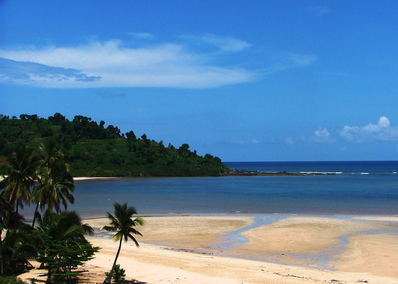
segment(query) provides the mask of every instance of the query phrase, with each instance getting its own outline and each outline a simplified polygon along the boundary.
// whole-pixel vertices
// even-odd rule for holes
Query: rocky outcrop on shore
[[[289,172],[285,171],[275,172],[253,171],[241,170],[236,169],[232,169],[228,172],[222,173],[221,176],[298,176],[319,175],[333,175],[336,173],[322,172]]]

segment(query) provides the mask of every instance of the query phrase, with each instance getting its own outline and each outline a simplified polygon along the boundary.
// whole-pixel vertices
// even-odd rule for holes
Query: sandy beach
[[[141,246],[137,249],[132,241],[123,244],[118,262],[126,271],[127,279],[136,283],[315,283],[398,283],[398,223],[396,217],[368,217],[352,218],[313,216],[286,216],[268,224],[258,222],[259,216],[232,215],[210,216],[185,216],[145,217],[146,223],[143,227],[136,228],[145,236],[137,238]],[[109,270],[113,262],[118,244],[112,240],[110,233],[97,230],[108,222],[106,218],[85,220],[96,229],[96,235],[88,238],[95,246],[101,247],[95,258],[83,266],[83,279],[85,283],[101,283],[104,279],[104,272]],[[23,275],[23,279],[37,278],[44,279],[41,275],[42,271],[34,270]]]

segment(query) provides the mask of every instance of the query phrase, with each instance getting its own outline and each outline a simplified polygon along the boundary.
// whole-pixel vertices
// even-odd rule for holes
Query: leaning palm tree
[[[137,213],[134,207],[128,207],[126,202],[122,205],[115,203],[114,206],[114,216],[107,211],[107,215],[110,221],[110,225],[104,227],[100,230],[104,230],[112,232],[116,232],[113,238],[115,241],[119,241],[119,245],[114,262],[110,271],[103,283],[107,284],[111,282],[112,277],[117,261],[121,248],[123,238],[127,242],[129,238],[134,242],[137,247],[139,247],[138,242],[133,235],[138,235],[142,236],[142,234],[134,228],[137,225],[144,225],[144,220],[140,217],[132,219],[133,215],[137,214]]]

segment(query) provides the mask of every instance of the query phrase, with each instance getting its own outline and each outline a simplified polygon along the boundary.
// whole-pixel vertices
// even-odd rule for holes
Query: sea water
[[[76,204],[71,207],[79,211],[84,215],[101,215],[105,211],[112,211],[114,202],[125,202],[135,207],[140,214],[197,214],[254,213],[322,214],[380,214],[387,215],[398,214],[398,161],[389,162],[262,162],[226,163],[227,167],[243,170],[275,172],[283,171],[292,172],[314,172],[329,173],[322,175],[296,176],[247,176],[163,178],[134,178],[128,179],[77,181],[75,193]]]
[[[197,214],[255,214],[259,213],[284,214],[351,215],[398,215],[398,161],[385,162],[243,162],[225,163],[228,167],[243,170],[273,172],[285,171],[290,172],[314,172],[323,174],[300,176],[236,176],[202,177],[148,178],[127,178],[104,180],[91,180],[75,181],[75,204],[69,206],[68,209],[75,210],[83,217],[105,216],[106,211],[113,212],[113,204],[127,202],[129,206],[134,206],[140,215]]]

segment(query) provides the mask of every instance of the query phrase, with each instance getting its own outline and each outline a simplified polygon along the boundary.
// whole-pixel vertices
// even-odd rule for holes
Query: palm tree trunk
[[[117,253],[115,257],[115,259],[110,272],[106,278],[103,283],[106,284],[112,283],[111,282],[111,281],[113,274],[117,261],[121,248],[123,238],[122,237],[120,238],[119,247]]]
[[[51,284],[52,283],[51,280],[51,268],[49,268],[46,282],[44,283],[48,284]]]
[[[36,219],[36,214],[37,216],[38,209],[40,202],[37,202],[36,208],[34,212],[33,220],[32,224],[32,228],[34,228],[35,223]]]

